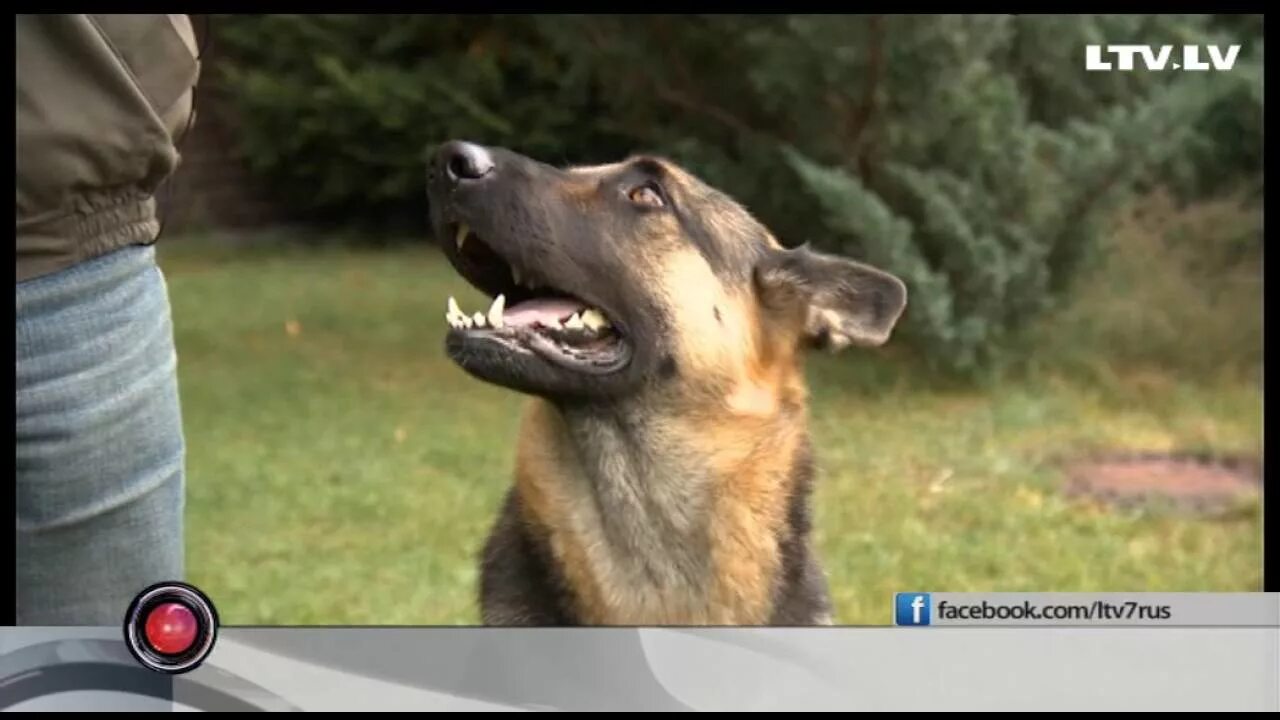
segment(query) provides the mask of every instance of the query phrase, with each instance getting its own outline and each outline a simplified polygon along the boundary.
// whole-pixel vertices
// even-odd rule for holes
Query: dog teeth
[[[584,326],[591,330],[595,331],[609,326],[609,322],[599,310],[592,308],[585,311],[581,314],[581,321]]]
[[[464,327],[463,321],[467,316],[461,310],[453,296],[448,297],[446,320],[452,328],[459,328]]]
[[[447,304],[447,308],[446,319],[450,326],[456,329],[469,328],[474,324],[472,318],[462,311],[458,305],[456,300],[453,296],[449,296]]]
[[[456,242],[457,248],[460,252],[470,232],[470,228],[465,222],[459,225],[456,236]]]
[[[515,285],[521,285],[521,278],[519,269],[513,265],[511,266],[512,278]]]
[[[449,325],[455,329],[486,328],[484,327],[500,328],[504,327],[505,295],[499,295],[493,301],[487,313],[476,312],[470,315],[462,311],[454,297],[450,296],[447,303],[447,310],[445,318]]]
[[[505,295],[499,294],[494,300],[488,311],[487,318],[489,325],[500,330],[504,325],[503,318],[505,303]]]
[[[500,329],[505,327],[505,310],[506,300],[505,295],[500,294],[494,298],[486,313],[476,312],[470,315],[462,311],[455,297],[450,296],[447,301],[446,322],[454,329],[489,328]],[[611,325],[606,316],[597,308],[589,308],[573,315],[563,321],[553,320],[545,324],[548,329],[577,331],[586,330],[594,334]]]

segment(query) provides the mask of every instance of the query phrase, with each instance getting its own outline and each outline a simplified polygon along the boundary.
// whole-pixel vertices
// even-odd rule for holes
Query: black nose
[[[459,141],[452,141],[443,145],[437,153],[437,164],[451,183],[477,180],[489,174],[494,168],[493,158],[485,148],[471,143]]]

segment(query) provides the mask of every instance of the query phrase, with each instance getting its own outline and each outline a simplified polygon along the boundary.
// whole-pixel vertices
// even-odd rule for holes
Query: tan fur
[[[733,378],[740,377],[745,373],[745,364],[751,351],[753,329],[749,326],[750,318],[743,310],[745,299],[724,286],[696,250],[689,248],[679,248],[668,253],[658,261],[652,283],[658,287],[674,317],[673,331],[676,335],[677,359],[690,375],[708,384],[721,377]],[[717,308],[721,319],[715,318]]]
[[[580,527],[590,519],[578,518],[577,482],[565,478],[566,473],[572,470],[572,462],[565,457],[563,421],[554,407],[542,400],[534,400],[528,407],[518,439],[515,481],[528,515],[525,519],[535,534],[548,538],[553,555],[562,568],[579,604],[579,611],[593,623],[600,623],[609,615],[603,592],[599,583],[601,573],[593,572],[589,546],[594,540],[589,531],[583,532]]]
[[[766,622],[773,583],[780,564],[778,548],[786,529],[787,501],[791,493],[792,465],[805,433],[805,390],[792,332],[759,315],[754,303],[744,303],[735,309],[752,330],[743,353],[744,371],[736,378],[720,415],[690,412],[697,427],[689,429],[690,436],[699,438],[702,451],[711,457],[719,483],[711,530],[714,562],[719,571],[716,593],[717,605],[725,610],[734,624],[756,624]]]
[[[673,457],[683,454],[705,459],[711,473],[696,490],[707,497],[705,530],[710,549],[709,576],[662,588],[639,579],[624,549],[611,546],[559,411],[543,401],[533,401],[521,432],[517,460],[517,482],[537,535],[546,537],[574,595],[583,618],[590,624],[751,625],[766,622],[780,562],[779,544],[784,538],[792,465],[805,433],[805,396],[795,344],[796,332],[760,315],[752,298],[727,292],[695,253],[678,250],[667,257],[662,274],[680,312],[680,360],[701,387],[718,385],[719,393],[692,392],[680,387],[655,413],[655,425]],[[721,320],[710,310],[718,306]]]
[[[714,609],[712,622],[730,624],[759,624],[765,622],[771,609],[769,603],[780,560],[778,549],[785,527],[787,500],[792,489],[787,483],[801,435],[797,426],[780,413],[769,416],[729,416],[718,419],[706,417],[683,432],[698,438],[699,447],[711,458],[714,469],[714,484],[710,526],[712,562],[716,576],[710,593]]]
[[[757,624],[764,622],[770,609],[769,600],[779,563],[778,547],[785,527],[786,500],[791,488],[779,482],[786,479],[802,432],[787,423],[762,422],[757,418],[702,424],[699,446],[714,446],[711,456],[715,469],[705,490],[709,496],[710,575],[695,582],[662,587],[640,581],[623,549],[612,547],[602,528],[598,507],[590,500],[580,468],[562,463],[563,437],[557,431],[556,409],[541,401],[533,401],[522,435],[517,463],[517,484],[536,535],[546,538],[571,590],[584,621],[590,624],[664,624],[668,625]],[[690,435],[699,432],[682,421],[671,423],[672,432]]]
[[[526,504],[535,534],[546,539],[572,593],[583,622],[592,625],[711,625],[710,603],[705,602],[705,589],[694,583],[662,587],[647,583],[636,569],[637,562],[655,559],[630,557],[624,549],[613,547],[605,533],[599,507],[592,499],[583,469],[570,458],[572,453],[559,411],[543,401],[534,400],[527,411],[517,458],[517,488]]]
[[[626,167],[626,161],[602,165],[598,165],[576,166],[567,168],[568,172],[579,175],[594,176],[604,175],[608,173]]]

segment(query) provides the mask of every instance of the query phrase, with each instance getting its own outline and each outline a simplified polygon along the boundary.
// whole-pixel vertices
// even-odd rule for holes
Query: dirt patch
[[[1160,506],[1201,514],[1217,514],[1235,509],[1259,496],[1262,483],[1262,467],[1260,462],[1247,458],[1228,458],[1189,454],[1163,453],[1131,453],[1074,460],[1065,464],[1066,490],[1069,496],[1084,498],[1127,509],[1145,506]]]

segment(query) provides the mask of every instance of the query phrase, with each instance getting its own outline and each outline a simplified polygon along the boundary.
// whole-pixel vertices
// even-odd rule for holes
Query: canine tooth
[[[448,314],[452,317],[460,317],[466,315],[461,310],[453,296],[448,297]]]
[[[583,312],[581,318],[584,325],[591,330],[597,330],[608,326],[609,324],[603,313],[593,307]]]
[[[503,316],[505,304],[505,295],[499,294],[494,300],[488,311],[487,319],[491,326],[499,329],[503,327]]]
[[[461,251],[470,231],[469,227],[465,222],[459,225],[456,236],[456,241],[457,249]]]
[[[513,281],[516,285],[521,285],[521,278],[519,269],[512,265],[511,269]]]
[[[486,320],[484,315],[476,311],[472,319],[476,327],[485,327],[486,324]]]
[[[565,322],[565,328],[573,330],[583,329],[585,327],[582,318],[576,313]]]

